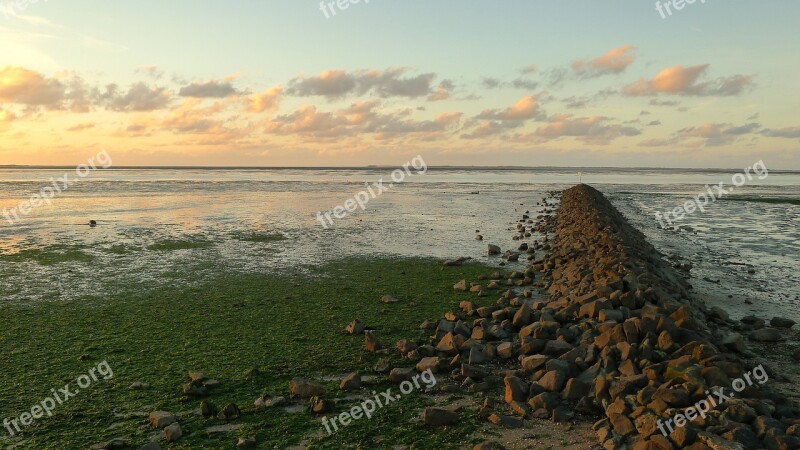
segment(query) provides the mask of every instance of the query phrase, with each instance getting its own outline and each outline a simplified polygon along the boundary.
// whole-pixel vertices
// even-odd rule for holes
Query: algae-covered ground
[[[454,292],[451,285],[461,278],[471,279],[494,270],[478,264],[444,268],[439,261],[416,259],[359,258],[342,260],[295,274],[216,273],[198,283],[166,289],[143,286],[120,286],[117,295],[0,306],[0,375],[0,418],[15,418],[51,395],[51,388],[60,388],[107,360],[114,378],[98,380],[53,410],[53,417],[41,417],[12,438],[4,427],[0,445],[40,449],[88,448],[92,444],[123,436],[135,449],[159,435],[148,424],[147,413],[160,409],[176,413],[186,435],[175,444],[160,443],[165,449],[234,448],[239,437],[257,436],[260,448],[284,448],[296,445],[318,448],[390,448],[396,444],[416,448],[462,448],[478,441],[471,434],[478,427],[474,411],[464,411],[458,427],[428,429],[417,420],[423,407],[436,402],[432,396],[414,393],[379,411],[371,420],[362,419],[328,437],[317,418],[307,412],[288,412],[280,408],[256,410],[252,403],[261,394],[271,390],[288,397],[289,379],[299,376],[326,382],[326,397],[345,397],[338,389],[338,377],[354,370],[368,375],[379,356],[365,353],[363,337],[344,334],[344,326],[355,318],[376,329],[380,342],[393,347],[395,340],[419,337],[419,324],[427,319],[435,320],[471,294]],[[202,417],[197,412],[201,399],[185,398],[180,391],[189,371],[200,371],[223,384],[205,399],[219,407],[232,402],[242,409],[241,428],[227,432],[208,433],[206,429],[226,422]],[[398,304],[384,304],[378,301],[385,293],[403,300]],[[391,351],[393,366],[411,366],[410,362],[401,360]],[[364,389],[380,391],[390,386],[380,383]],[[488,305],[495,301],[491,295],[477,302]],[[139,390],[130,387],[137,381],[148,386]],[[351,404],[344,400],[337,409]]]

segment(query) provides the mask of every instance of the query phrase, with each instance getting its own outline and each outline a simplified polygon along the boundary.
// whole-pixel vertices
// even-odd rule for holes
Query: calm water
[[[468,256],[497,263],[484,257],[486,242],[513,249],[519,244],[511,240],[514,221],[527,210],[534,212],[547,191],[563,189],[578,182],[575,169],[490,170],[486,169],[430,169],[427,173],[409,176],[361,209],[324,230],[314,213],[332,209],[379,179],[389,180],[392,169],[330,169],[209,170],[205,169],[116,169],[95,172],[55,197],[51,205],[38,207],[13,225],[0,217],[0,302],[51,301],[91,294],[107,295],[110,300],[124,296],[125,289],[161,289],[198,282],[213,271],[300,271],[309,266],[351,255],[427,256],[441,258]],[[753,312],[761,316],[780,315],[800,320],[800,230],[800,188],[800,174],[771,172],[765,180],[755,179],[729,197],[747,201],[722,200],[680,222],[694,231],[664,231],[653,218],[654,211],[669,211],[703,190],[705,184],[729,183],[735,171],[708,171],[587,169],[582,180],[599,188],[664,253],[693,263],[692,282],[700,296],[729,310],[735,318]],[[0,213],[15,206],[69,170],[0,168]],[[474,241],[476,229],[485,236],[485,242]],[[93,229],[86,225],[91,218],[100,224]]]

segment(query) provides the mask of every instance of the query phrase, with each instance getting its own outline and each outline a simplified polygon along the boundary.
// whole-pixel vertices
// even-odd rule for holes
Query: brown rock
[[[324,394],[324,388],[321,384],[312,382],[299,378],[293,378],[290,383],[290,392],[293,397],[308,398],[316,396],[320,396]]]
[[[459,415],[450,409],[433,407],[427,407],[422,414],[422,419],[425,424],[429,426],[446,426],[456,424],[459,420]]]

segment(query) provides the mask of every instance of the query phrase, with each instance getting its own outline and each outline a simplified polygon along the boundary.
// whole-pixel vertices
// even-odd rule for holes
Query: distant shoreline
[[[446,171],[450,170],[495,171],[520,171],[531,170],[547,172],[570,172],[599,173],[611,171],[624,172],[656,171],[662,173],[668,172],[685,173],[725,173],[738,168],[669,168],[647,167],[571,167],[549,166],[429,166],[429,170],[437,170]],[[284,170],[329,170],[333,171],[350,170],[360,170],[381,171],[397,169],[395,166],[278,166],[272,167],[268,166],[114,166],[116,167],[99,170],[198,170],[221,171],[249,171]],[[75,166],[61,165],[0,165],[0,169],[36,170],[65,169],[71,169]],[[790,169],[782,170],[770,168],[770,172],[786,174],[800,174],[800,170]]]

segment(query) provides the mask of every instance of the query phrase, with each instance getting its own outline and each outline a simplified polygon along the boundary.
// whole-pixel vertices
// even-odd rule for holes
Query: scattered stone
[[[290,383],[290,390],[292,397],[309,398],[324,395],[324,386],[318,383],[311,382],[300,378],[293,378]]]
[[[200,411],[201,415],[205,418],[209,418],[215,416],[218,412],[217,407],[210,403],[206,401],[202,401],[200,405]]]
[[[171,424],[177,421],[177,419],[174,414],[166,411],[157,411],[149,413],[149,421],[152,426],[157,429],[162,429]]]
[[[164,428],[163,433],[165,438],[167,442],[175,442],[180,439],[183,435],[183,431],[181,427],[178,423],[174,423]]]
[[[365,331],[365,347],[367,352],[374,353],[381,349],[374,331]]]
[[[491,256],[498,255],[502,253],[502,249],[498,246],[490,244],[488,246],[488,255]]]
[[[422,415],[422,419],[425,424],[429,426],[446,426],[456,424],[459,420],[459,415],[455,412],[449,409],[434,407],[429,407],[424,409]]]
[[[759,330],[753,331],[750,335],[750,339],[755,341],[764,342],[778,342],[784,339],[783,333],[779,329],[775,328],[765,328]]]
[[[793,327],[797,323],[790,319],[779,317],[775,317],[769,322],[772,327],[788,329]]]
[[[257,444],[257,442],[256,438],[252,437],[247,437],[249,438],[239,438],[238,442],[237,443],[237,448],[241,448],[245,449],[250,448],[255,448]]]
[[[356,319],[346,326],[345,330],[348,334],[355,335],[364,333],[365,329],[361,322],[360,321]]]
[[[454,291],[455,290],[462,291],[466,291],[467,289],[467,282],[464,278],[457,283],[453,286]]]
[[[343,378],[340,384],[340,389],[350,391],[359,390],[362,386],[362,380],[360,375],[356,372],[347,375]]]
[[[241,412],[237,405],[233,404],[234,403],[229,403],[218,413],[217,418],[229,422],[237,419],[241,416]]]
[[[389,295],[385,295],[381,297],[381,302],[387,304],[391,304],[400,302],[401,300]]]

